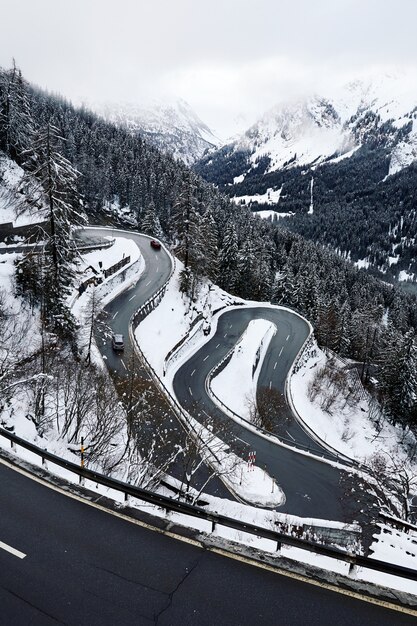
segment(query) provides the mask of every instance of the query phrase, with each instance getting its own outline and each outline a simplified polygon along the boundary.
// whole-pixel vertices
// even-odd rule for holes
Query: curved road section
[[[135,312],[165,284],[171,272],[172,264],[170,256],[164,249],[154,250],[150,245],[150,237],[132,232],[90,227],[87,231],[89,237],[119,236],[130,239],[136,243],[145,261],[145,268],[137,282],[112,300],[105,308],[107,316],[107,322],[113,332],[123,334],[125,341],[125,349],[123,354],[117,354],[112,349],[110,341],[99,338],[98,343],[101,353],[105,358],[109,368],[122,376],[125,375],[127,363],[132,355],[132,347],[129,341],[129,327],[130,321]]]
[[[341,485],[342,470],[311,456],[274,443],[234,422],[218,408],[206,392],[206,380],[209,373],[237,342],[250,321],[254,319],[266,319],[276,324],[278,331],[271,342],[263,363],[259,378],[259,385],[268,387],[270,383],[283,393],[287,374],[299,350],[310,333],[308,324],[299,316],[287,310],[259,306],[255,307],[240,307],[223,313],[219,318],[215,335],[176,372],[173,383],[175,395],[182,406],[198,420],[203,421],[204,413],[214,419],[222,433],[227,423],[228,445],[237,452],[242,451],[242,444],[249,450],[255,450],[257,465],[266,469],[267,473],[275,478],[285,492],[286,501],[278,510],[305,517],[311,517],[345,521],[347,513],[344,501],[344,490]],[[165,283],[171,271],[171,259],[163,249],[156,251],[151,248],[149,238],[135,233],[115,231],[98,228],[87,232],[92,236],[119,235],[132,239],[138,245],[145,260],[145,269],[136,285],[121,294],[105,307],[112,331],[125,335],[126,347],[123,355],[114,354],[109,341],[99,343],[99,347],[110,368],[123,376],[132,350],[129,341],[129,323],[135,311]],[[288,429],[289,437],[313,449],[316,454],[329,457],[329,453],[311,439],[295,420],[291,418]]]
[[[176,396],[185,409],[198,419],[205,414],[210,415],[216,422],[219,429],[223,432],[227,422],[228,438],[227,443],[233,448],[239,447],[237,443],[245,442],[250,450],[256,451],[256,463],[274,477],[285,492],[286,501],[278,510],[306,517],[314,517],[344,521],[346,516],[340,479],[342,473],[340,469],[313,457],[277,444],[234,422],[220,410],[207,393],[206,380],[210,372],[238,341],[250,321],[257,319],[265,319],[274,323],[278,330],[271,342],[260,372],[258,385],[269,387],[269,383],[283,393],[287,374],[300,348],[309,334],[309,327],[303,319],[289,311],[260,306],[256,308],[236,308],[220,315],[216,332],[213,337],[196,352],[175,374],[173,384]],[[296,421],[292,420],[288,432],[294,439],[311,447],[318,455],[330,455],[309,437]]]

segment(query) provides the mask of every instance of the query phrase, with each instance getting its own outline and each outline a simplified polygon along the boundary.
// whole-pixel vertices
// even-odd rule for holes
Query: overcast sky
[[[81,99],[137,102],[154,97],[184,98],[209,125],[223,137],[234,132],[235,119],[242,115],[249,123],[275,103],[295,94],[321,89],[368,71],[372,72],[386,66],[417,67],[417,46],[416,41],[417,3],[413,0],[322,0],[0,0],[0,66],[9,67],[13,56],[28,80],[77,101]]]

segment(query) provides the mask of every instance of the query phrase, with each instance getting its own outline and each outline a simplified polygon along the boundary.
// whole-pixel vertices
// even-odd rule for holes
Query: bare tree
[[[317,399],[320,403],[320,407],[325,411],[330,413],[339,399],[343,399],[344,403],[342,409],[347,405],[354,406],[360,401],[361,395],[361,390],[359,384],[353,380],[349,370],[338,368],[333,361],[328,361],[324,366],[317,370],[308,388],[308,398],[313,402]]]
[[[128,480],[145,488],[155,488],[169,471],[181,451],[181,447],[173,441],[177,439],[174,431],[178,431],[179,425],[169,417],[170,412],[165,400],[156,389],[144,375],[134,352],[127,361],[127,376],[116,381],[117,391],[123,405],[127,431],[124,460]]]
[[[188,428],[183,449],[180,458],[182,465],[182,476],[179,496],[188,499],[194,504],[207,486],[215,477],[228,483],[237,485],[240,479],[239,468],[242,462],[241,457],[231,451],[225,441],[230,438],[230,430],[226,422],[219,426],[212,417],[206,418],[204,424],[196,422]],[[196,474],[204,467],[206,468],[203,478],[197,488],[195,480]]]
[[[107,373],[96,372],[93,381],[94,399],[92,410],[88,413],[82,428],[82,432],[88,447],[88,458],[92,461],[99,461],[105,471],[111,472],[121,461],[123,456],[120,452],[120,444],[122,444],[120,437],[125,426],[125,417],[122,404],[118,399],[113,386],[109,382]]]
[[[6,298],[4,293],[0,292],[0,412],[9,404],[13,395],[25,388],[32,397],[32,408],[35,422],[41,417],[43,402],[43,390],[47,382],[45,369],[40,372],[36,363],[43,348],[37,348],[38,338],[29,332],[33,325],[33,317],[29,310],[21,306],[19,310],[15,311],[6,306]]]
[[[250,421],[257,426],[261,427],[271,432],[278,433],[287,426],[289,415],[284,395],[276,389],[262,386],[257,390],[256,397],[248,396],[246,400],[249,411]]]
[[[105,321],[105,315],[101,306],[97,293],[97,287],[93,284],[91,287],[90,296],[86,307],[84,313],[85,327],[87,335],[85,361],[89,366],[91,363],[92,350],[94,343],[94,336],[98,333],[103,333],[108,332],[109,328]]]
[[[406,460],[399,449],[389,452],[383,450],[373,454],[367,461],[369,476],[366,487],[375,494],[381,508],[391,514],[407,521],[415,521],[415,514],[411,509],[411,501],[417,490],[417,445],[411,450]]]

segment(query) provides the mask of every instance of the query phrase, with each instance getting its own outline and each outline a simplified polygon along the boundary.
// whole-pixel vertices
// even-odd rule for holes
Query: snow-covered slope
[[[190,165],[203,156],[206,151],[218,147],[220,142],[208,127],[184,100],[178,100],[172,103],[164,103],[155,101],[145,104],[121,103],[93,103],[87,105],[106,120],[121,126],[127,127],[132,133],[139,133],[161,150]]]
[[[385,75],[350,82],[342,88],[323,95],[316,95],[277,105],[265,114],[250,128],[222,150],[202,160],[202,172],[204,176],[204,161],[220,169],[218,159],[223,160],[226,153],[229,163],[235,153],[246,152],[249,160],[241,162],[243,170],[234,169],[230,184],[243,181],[247,175],[262,163],[264,173],[295,166],[318,165],[333,158],[350,157],[363,143],[379,141],[389,148],[391,155],[390,174],[394,174],[417,158],[417,90],[415,81],[404,75]]]
[[[341,119],[337,111],[329,100],[315,96],[309,99],[278,106],[267,113],[236,142],[236,150],[244,149],[251,152],[251,162],[256,163],[264,156],[270,157],[269,172],[282,167],[289,163],[298,165],[310,163],[324,156],[328,156],[334,153],[345,145],[349,145],[349,132],[344,130]]]
[[[41,207],[37,205],[31,206],[24,201],[25,199],[21,190],[19,190],[19,186],[24,174],[22,168],[0,151],[0,229],[2,224],[13,224],[14,228],[31,224],[44,220],[44,213]],[[30,184],[27,181],[26,185]]]

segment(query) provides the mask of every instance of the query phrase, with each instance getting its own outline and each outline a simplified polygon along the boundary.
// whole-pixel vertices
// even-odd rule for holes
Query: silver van
[[[121,334],[113,334],[112,337],[112,347],[114,351],[123,351],[124,349],[124,336]]]

